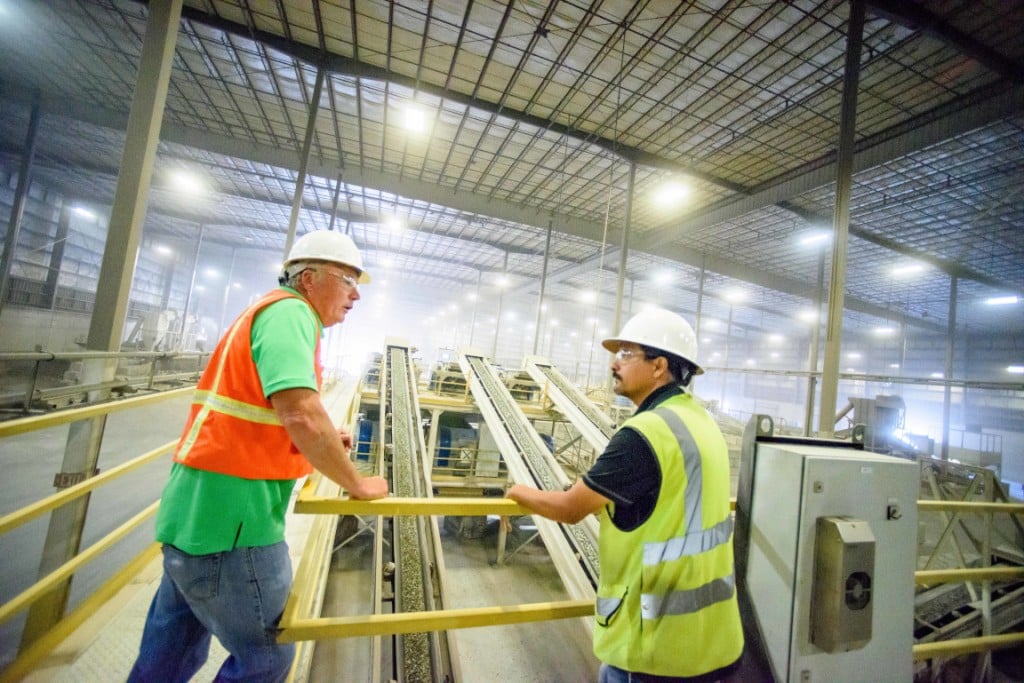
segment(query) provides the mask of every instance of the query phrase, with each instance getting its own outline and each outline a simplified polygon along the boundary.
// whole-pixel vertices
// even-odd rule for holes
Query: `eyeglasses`
[[[635,357],[647,358],[642,349],[633,349],[621,348],[613,354],[616,361],[626,361]]]
[[[315,272],[324,272],[339,280],[358,293],[359,287],[357,280],[351,276],[347,274],[334,272],[334,271],[322,269],[309,269]]]

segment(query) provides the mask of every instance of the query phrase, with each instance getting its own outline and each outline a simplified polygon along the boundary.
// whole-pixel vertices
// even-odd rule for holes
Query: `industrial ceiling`
[[[330,227],[351,233],[372,270],[388,267],[439,302],[475,287],[492,288],[506,271],[516,292],[536,299],[543,276],[549,301],[575,302],[581,290],[597,291],[606,313],[613,305],[628,214],[625,296],[694,313],[724,317],[737,286],[747,293],[734,312],[736,322],[770,331],[788,323],[829,283],[832,246],[799,244],[813,229],[832,229],[850,2],[702,2],[601,0],[395,0],[185,0],[162,127],[157,168],[199,171],[215,189],[208,199],[184,202],[157,172],[150,195],[145,234],[188,241],[203,223],[207,240],[282,253],[319,73],[321,91],[310,145],[297,232]],[[958,295],[958,324],[975,332],[1024,333],[1021,305],[998,309],[977,304],[990,297],[1024,294],[1024,1],[867,3],[860,63],[845,289],[847,327],[905,324],[945,333],[953,277]],[[0,152],[14,168],[23,153],[32,97],[43,105],[32,179],[71,196],[112,202],[145,31],[148,4],[122,0],[0,1]],[[689,188],[684,204],[673,211],[655,205],[656,191],[668,180]],[[892,271],[915,263],[924,269],[912,277],[896,278]],[[418,114],[420,132],[408,127]]]

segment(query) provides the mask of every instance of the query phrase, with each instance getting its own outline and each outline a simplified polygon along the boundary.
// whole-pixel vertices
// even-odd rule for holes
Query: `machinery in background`
[[[857,681],[911,681],[912,661],[916,547],[907,541],[917,535],[918,466],[909,460],[864,451],[862,428],[854,428],[851,442],[775,436],[771,417],[756,414],[747,425],[741,457],[735,532],[737,584],[750,653],[748,670],[741,680],[772,680],[805,683]]]
[[[835,432],[836,438],[849,439],[856,424],[863,430],[863,446],[866,450],[912,459],[934,459],[936,455],[936,444],[933,438],[905,432],[906,405],[899,395],[877,395],[873,398],[849,397],[847,405],[836,415],[836,424],[848,420],[848,426]],[[953,462],[990,469],[1000,478],[1002,472],[1002,437],[997,434],[986,433],[978,426],[971,430],[951,430],[949,443],[944,457]]]
[[[434,467],[443,469],[450,468],[452,473],[456,475],[469,473],[479,447],[479,432],[466,419],[462,414],[445,412],[440,415],[437,440],[437,448],[434,460]]]
[[[466,379],[458,361],[443,361],[436,364],[431,374],[428,389],[439,394],[458,395],[464,395],[467,391]]]
[[[878,395],[873,398],[849,397],[846,405],[837,413],[835,421],[837,425],[846,418],[848,426],[835,432],[837,438],[846,439],[850,437],[855,426],[861,426],[863,437],[863,448],[878,453],[889,453],[906,457],[915,457],[919,454],[914,444],[902,438],[905,425],[906,405],[901,396],[891,395]]]
[[[379,352],[374,352],[369,356],[363,380],[364,388],[368,389],[379,387],[381,368],[383,360],[383,355]]]
[[[501,374],[502,380],[505,385],[514,399],[521,402],[528,402],[537,400],[540,395],[540,387],[526,370],[508,370]]]

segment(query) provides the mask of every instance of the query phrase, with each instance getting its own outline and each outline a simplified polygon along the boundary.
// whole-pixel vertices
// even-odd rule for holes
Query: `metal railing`
[[[16,659],[0,675],[0,681],[17,680],[28,672],[59,643],[76,629],[104,603],[130,582],[137,573],[159,554],[159,546],[151,542],[121,570],[117,572],[74,609],[63,615],[39,638],[22,646]],[[155,501],[66,562],[0,606],[0,623],[6,622],[67,581],[85,566],[101,557],[104,553],[155,514],[160,501]],[[0,517],[0,536],[86,495],[167,454],[174,448],[176,441],[171,441],[108,470]],[[117,412],[135,409],[190,394],[194,388],[186,387],[181,389],[54,412],[47,415],[21,418],[0,422],[0,438],[71,423]]]
[[[202,370],[209,353],[195,352],[119,352],[84,351],[80,352],[10,352],[0,353],[0,364],[31,364],[31,370],[25,375],[25,387],[0,395],[0,402],[11,406],[20,405],[21,414],[29,414],[37,403],[51,403],[84,398],[93,392],[110,392],[122,394],[141,388],[151,390],[158,384],[179,383],[185,382],[194,384]],[[41,371],[45,363],[64,361],[75,363],[94,361],[120,362],[127,360],[139,360],[149,367],[144,373],[116,376],[110,379],[90,379],[52,386],[40,387]],[[179,360],[194,361],[194,367],[173,370],[160,368],[161,363],[165,365]]]
[[[963,583],[976,610],[962,616],[948,628],[941,628],[925,623],[932,631],[919,639],[913,647],[914,661],[929,661],[934,673],[950,658],[976,653],[981,655],[974,664],[974,680],[991,680],[991,651],[1024,644],[1024,631],[1019,630],[1024,614],[1020,607],[1024,598],[1024,527],[1024,503],[1010,501],[992,472],[986,469],[936,461],[922,461],[922,481],[936,499],[918,501],[918,513],[939,514],[944,525],[938,540],[915,575],[915,585],[926,588],[945,583]],[[942,558],[956,557],[959,567],[931,568]],[[1009,585],[1006,594],[994,599],[993,584]],[[981,527],[968,528],[967,516],[982,516]],[[993,557],[1006,557],[1008,566],[992,566]],[[943,637],[962,633],[975,634],[968,637],[947,638]],[[998,628],[1019,629],[1005,633],[993,633]],[[1002,518],[1006,523],[1001,528],[994,522]],[[950,546],[953,550],[942,555],[942,551]]]

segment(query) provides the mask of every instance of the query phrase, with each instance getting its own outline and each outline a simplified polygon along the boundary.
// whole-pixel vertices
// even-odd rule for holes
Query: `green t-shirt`
[[[202,555],[243,547],[270,545],[283,540],[286,512],[295,480],[252,480],[196,469],[175,462],[163,493],[156,521],[156,541],[172,545],[189,554]],[[273,303],[258,313],[253,323],[251,338],[253,357],[266,396],[289,388],[309,388],[317,390],[314,353],[322,326],[314,311],[302,300],[289,298]]]

